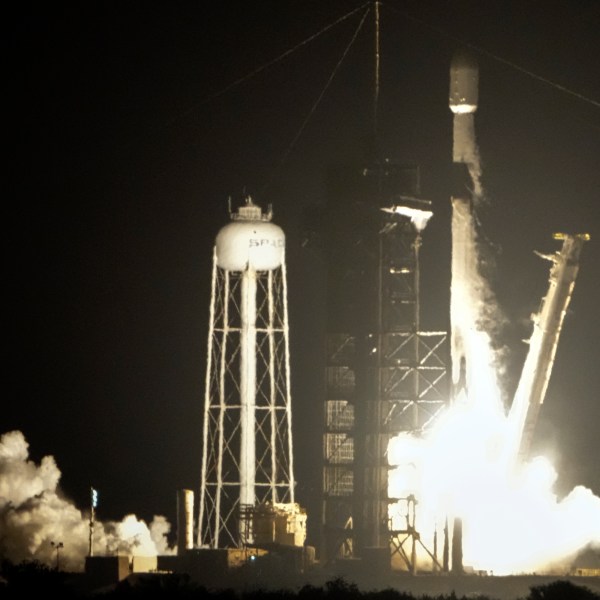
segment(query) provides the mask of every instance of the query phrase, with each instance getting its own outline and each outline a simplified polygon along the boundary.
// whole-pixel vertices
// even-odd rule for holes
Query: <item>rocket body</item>
[[[450,68],[449,106],[453,114],[453,163],[466,166],[468,171],[468,177],[463,183],[463,187],[471,190],[474,202],[483,196],[480,159],[475,137],[474,114],[478,105],[478,66],[476,60],[469,54],[460,50],[453,55]],[[461,191],[457,196],[461,196],[465,193]]]

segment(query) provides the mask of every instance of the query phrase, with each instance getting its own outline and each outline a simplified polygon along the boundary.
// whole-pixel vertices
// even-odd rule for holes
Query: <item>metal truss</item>
[[[441,572],[443,568],[437,558],[437,531],[434,540],[434,547],[433,552],[429,550],[422,540],[416,526],[416,513],[417,499],[412,495],[399,499],[399,502],[404,505],[405,524],[403,528],[399,529],[394,527],[394,523],[390,522],[389,527],[392,553],[391,554],[392,560],[394,555],[398,555],[406,565],[408,571],[413,574],[417,574],[417,553],[419,548],[422,548],[432,561],[433,571]]]
[[[447,332],[423,331],[420,324],[420,277],[419,256],[423,230],[432,214],[429,201],[419,198],[419,167],[385,159],[359,169],[334,169],[329,181],[332,198],[332,226],[329,231],[328,316],[323,479],[323,528],[325,561],[342,556],[351,548],[360,556],[367,555],[371,549],[393,546],[388,522],[388,477],[387,446],[391,437],[404,431],[421,435],[448,402],[446,360]],[[345,421],[342,415],[350,414],[353,418]]]
[[[448,403],[448,376],[444,358],[447,351],[448,332],[398,332],[384,336],[384,357],[382,363],[382,397],[390,403],[390,411],[385,420],[385,429],[392,434],[409,431],[420,435],[434,420],[439,413]]]
[[[292,441],[287,296],[285,263],[276,270],[253,272],[253,301],[256,307],[252,336],[254,343],[252,360],[245,363],[242,358],[243,312],[244,295],[242,291],[245,272],[226,271],[218,267],[214,256],[204,405],[203,448],[198,535],[198,546],[212,548],[239,547],[251,541],[243,515],[247,507],[240,504],[242,480],[245,473],[252,473],[255,503],[294,502],[293,452]],[[253,369],[252,379],[254,383],[251,431],[247,434],[253,436],[251,464],[240,464],[244,457],[242,435],[245,409],[240,386],[240,369]]]

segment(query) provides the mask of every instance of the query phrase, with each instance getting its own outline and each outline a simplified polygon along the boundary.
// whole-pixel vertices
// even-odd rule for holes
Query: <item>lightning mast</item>
[[[443,358],[447,341],[447,333],[422,331],[420,324],[420,273],[419,258],[423,231],[432,214],[430,201],[420,198],[420,172],[417,164],[402,163],[383,157],[377,149],[378,103],[380,84],[380,1],[374,3],[375,29],[375,52],[373,122],[374,152],[363,161],[332,165],[328,174],[328,213],[325,219],[326,250],[328,254],[327,291],[328,297],[323,452],[322,557],[326,561],[359,556],[372,570],[389,569],[397,553],[404,554],[399,539],[406,531],[398,531],[390,516],[390,506],[399,499],[388,497],[389,464],[387,451],[390,438],[406,431],[420,436],[446,404],[446,367]],[[407,533],[415,543],[419,533],[413,529]]]

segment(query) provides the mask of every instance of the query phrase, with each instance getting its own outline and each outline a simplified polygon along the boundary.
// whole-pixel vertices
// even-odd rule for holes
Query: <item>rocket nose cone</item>
[[[460,49],[455,51],[452,58],[451,65],[451,70],[471,70],[478,71],[478,64],[476,59],[474,55],[468,51],[464,49]]]
[[[452,112],[460,114],[463,113],[472,113],[477,109],[478,99],[478,65],[476,60],[473,55],[466,51],[461,49],[456,51],[452,58],[450,70],[450,84],[449,105]]]

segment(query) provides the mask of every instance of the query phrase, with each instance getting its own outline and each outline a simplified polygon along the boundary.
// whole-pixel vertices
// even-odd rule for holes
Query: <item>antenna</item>
[[[374,13],[375,23],[375,69],[374,95],[373,118],[373,132],[375,136],[377,135],[378,125],[378,105],[380,81],[380,29],[379,10],[380,4],[379,0],[374,1],[375,9]]]

